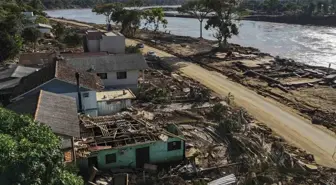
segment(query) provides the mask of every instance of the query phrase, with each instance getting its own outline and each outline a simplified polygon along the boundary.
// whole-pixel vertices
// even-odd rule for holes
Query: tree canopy
[[[213,36],[218,40],[219,47],[221,48],[225,48],[229,45],[228,44],[227,40],[233,35],[237,35],[239,33],[237,24],[236,24],[234,19],[236,7],[238,5],[238,1],[236,0],[211,0],[210,6],[211,10],[215,12],[215,15],[210,18],[207,22],[206,29],[210,29],[211,28],[215,30],[215,32]]]
[[[168,22],[164,17],[164,12],[162,8],[151,8],[153,9],[146,10],[144,13],[144,17],[146,21],[145,25],[148,26],[152,25],[153,26],[153,30],[155,33],[159,30],[159,26],[162,25],[165,29]]]
[[[50,128],[39,123],[34,122],[31,117],[17,114],[2,108],[0,108],[0,177],[0,183],[4,185],[15,184],[30,184],[43,185],[47,184],[54,185],[83,185],[83,180],[79,177],[67,171],[63,163],[63,157],[60,148],[60,140],[57,136],[53,134]]]

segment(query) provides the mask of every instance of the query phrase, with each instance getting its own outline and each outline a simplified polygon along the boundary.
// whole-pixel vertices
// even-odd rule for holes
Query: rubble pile
[[[186,159],[180,163],[163,165],[150,165],[144,170],[139,169],[124,171],[124,169],[116,170],[109,173],[103,173],[96,178],[96,182],[107,182],[115,176],[124,173],[128,174],[128,184],[172,184],[176,185],[203,184],[215,184],[226,181],[242,184],[326,184],[336,172],[333,170],[322,168],[316,164],[313,156],[287,144],[283,139],[275,135],[272,130],[263,125],[255,122],[247,113],[240,109],[229,106],[226,102],[222,102],[201,108],[190,107],[181,111],[178,107],[167,109],[161,109],[161,105],[151,105],[149,109],[143,105],[123,113],[119,115],[131,115],[136,119],[142,119],[146,124],[163,128],[169,124],[175,123],[182,132],[185,139],[185,155]]]
[[[140,90],[138,94],[138,99],[146,102],[159,103],[178,102],[207,101],[210,95],[210,91],[200,85],[200,84],[183,77],[176,73],[168,73],[164,74],[164,72],[159,70],[148,69],[144,71],[144,78],[140,80]]]

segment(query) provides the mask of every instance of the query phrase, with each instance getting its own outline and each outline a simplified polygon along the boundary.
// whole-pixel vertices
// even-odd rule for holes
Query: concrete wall
[[[97,106],[96,91],[84,91],[86,92],[81,92],[82,98],[82,103],[83,109],[85,113],[91,116],[97,116],[98,113]],[[70,93],[64,93],[63,95],[69,96],[75,98],[76,98],[77,104],[78,109],[79,109],[79,105],[78,94],[77,92],[74,92]],[[82,96],[86,93],[89,93],[89,97],[86,97]]]
[[[125,53],[125,37],[123,36],[103,36],[101,40],[100,41],[100,51],[103,52],[107,52],[115,54],[120,54]]]
[[[136,149],[140,148],[149,147],[150,153],[149,159],[151,164],[155,164],[162,163],[171,162],[183,160],[184,156],[184,141],[177,138],[169,138],[167,142],[162,141],[158,141],[151,143],[141,144],[134,146],[128,146],[117,149],[112,149],[102,150],[97,153],[90,155],[93,156],[97,156],[98,164],[98,168],[104,170],[108,170],[112,168],[125,167],[129,167],[136,168]],[[172,141],[181,141],[181,149],[178,150],[168,151],[168,142]],[[116,154],[116,163],[106,164],[105,156],[109,154]],[[82,168],[88,168],[88,163],[87,158],[79,161],[79,166]]]
[[[134,70],[130,71],[127,71],[127,78],[125,79],[117,79],[117,74],[118,73],[114,72],[107,73],[107,79],[102,79],[103,82],[105,87],[108,88],[132,88],[137,87],[139,75],[139,70]]]
[[[87,48],[89,52],[100,52],[100,40],[87,40]]]
[[[98,108],[98,115],[101,116],[109,115],[114,114],[122,110],[123,109],[127,108],[131,106],[132,106],[131,101],[130,99],[127,99],[123,100],[110,102],[106,101],[101,101],[97,102]]]

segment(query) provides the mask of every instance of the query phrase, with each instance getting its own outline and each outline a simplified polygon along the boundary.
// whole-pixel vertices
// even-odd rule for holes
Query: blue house
[[[62,61],[58,61],[50,64],[40,70],[29,75],[21,79],[20,84],[13,90],[11,102],[14,102],[32,95],[38,94],[41,90],[58,94],[61,94],[75,98],[77,103],[78,110],[82,111],[86,114],[93,116],[97,116],[97,107],[96,92],[101,90],[103,87],[102,82],[100,78],[94,74],[84,71],[80,71],[73,68]],[[78,88],[81,95],[81,101],[79,101],[78,94]],[[76,73],[79,74],[77,79]]]

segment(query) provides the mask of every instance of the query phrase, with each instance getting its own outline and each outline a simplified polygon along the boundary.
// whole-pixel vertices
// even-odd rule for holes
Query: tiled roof
[[[7,108],[12,110],[20,114],[28,114],[33,116],[36,121],[50,126],[54,133],[64,135],[66,136],[79,137],[79,122],[77,112],[77,108],[76,99],[68,96],[57,94],[52,93],[44,91],[40,91],[40,93],[20,100],[10,104]]]
[[[20,65],[32,67],[38,67],[40,68],[49,64],[53,62],[57,54],[55,53],[24,53],[20,55],[19,62],[18,64]]]
[[[57,61],[59,62],[54,62],[46,67],[43,68],[38,71],[31,74],[21,79],[20,83],[15,89],[12,95],[13,99],[14,98],[31,90],[55,78],[63,81],[68,83],[76,85],[77,84],[75,75],[77,71],[80,75],[80,79],[79,79],[81,87],[85,87],[90,89],[99,90],[103,88],[102,82],[100,78],[94,74],[90,73],[84,71],[76,70],[62,61]]]
[[[67,59],[66,61],[75,68],[81,70],[86,70],[84,71],[92,70],[97,73],[104,73],[117,71],[121,71],[140,70],[148,68],[148,66],[142,54],[116,54],[118,55],[99,56],[95,57],[91,57],[77,58]]]

